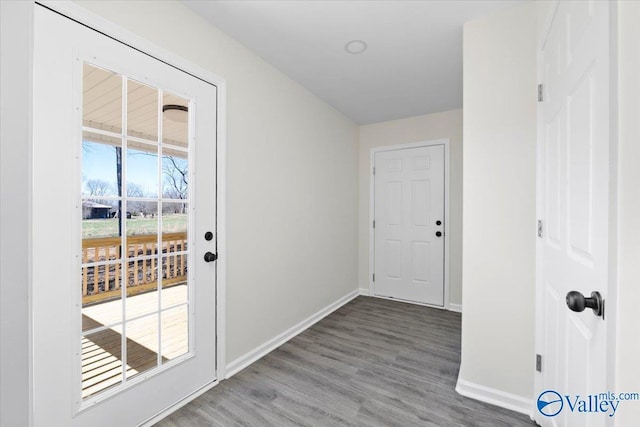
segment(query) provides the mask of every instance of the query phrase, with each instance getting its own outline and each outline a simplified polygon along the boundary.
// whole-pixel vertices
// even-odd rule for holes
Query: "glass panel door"
[[[217,304],[216,262],[205,262],[205,252],[216,252],[217,87],[37,4],[34,8],[32,198],[31,220],[33,225],[31,271],[32,343],[33,426],[98,427],[140,425],[193,393],[216,382],[217,375]]]
[[[82,116],[82,239],[81,293],[82,297],[82,398],[86,399],[112,388],[121,386],[131,379],[181,358],[190,352],[189,327],[189,270],[190,193],[189,186],[189,100],[86,61],[83,65]]]

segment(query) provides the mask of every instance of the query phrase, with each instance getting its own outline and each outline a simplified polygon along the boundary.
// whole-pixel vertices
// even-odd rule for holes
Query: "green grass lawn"
[[[82,230],[83,238],[110,237],[118,236],[118,219],[112,218],[108,219],[94,219],[82,221]],[[147,218],[135,217],[126,220],[128,235],[157,234],[158,220],[157,216],[153,218]],[[162,228],[163,233],[183,232],[187,230],[188,220],[187,214],[167,214],[162,217],[163,221]]]

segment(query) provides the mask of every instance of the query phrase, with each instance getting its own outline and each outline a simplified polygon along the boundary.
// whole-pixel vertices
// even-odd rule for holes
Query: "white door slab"
[[[374,295],[440,306],[444,306],[444,200],[444,166],[445,152],[444,145],[429,146],[376,152],[374,159],[375,172],[374,179]]]
[[[536,399],[535,418],[542,426],[604,426],[610,413],[582,413],[576,408],[572,411],[567,396],[574,402],[577,395],[586,400],[588,395],[606,392],[607,321],[615,313],[604,313],[605,317],[597,316],[589,307],[582,312],[571,311],[565,299],[570,291],[580,291],[586,298],[597,290],[606,301],[608,288],[609,236],[609,180],[609,2],[587,1],[563,1],[556,4],[547,20],[550,24],[541,41],[539,60],[539,79],[543,89],[538,111],[538,211],[542,229],[537,242],[538,299],[537,320],[537,351],[542,357],[541,372],[536,375]]]
[[[216,380],[216,262],[205,262],[205,252],[216,252],[216,135],[217,87],[36,4],[34,21],[33,204],[32,264],[33,360],[33,426],[127,426],[141,423]],[[97,178],[111,176],[95,159],[103,152],[118,153],[122,155],[121,179],[96,188]],[[177,165],[184,174],[174,186],[166,180]],[[86,252],[87,244],[106,237],[114,241]],[[103,230],[89,240],[89,220]],[[164,113],[164,104],[182,104],[184,108]],[[176,232],[172,224],[178,216],[181,222]],[[107,377],[112,380],[107,387],[98,386]],[[152,227],[146,231],[136,226],[143,223]],[[211,230],[213,239],[203,238]]]

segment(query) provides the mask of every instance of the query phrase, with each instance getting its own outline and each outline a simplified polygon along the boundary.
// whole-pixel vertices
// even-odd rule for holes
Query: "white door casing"
[[[606,391],[607,349],[607,318],[616,314],[605,312],[605,318],[596,316],[589,307],[580,313],[570,311],[565,301],[568,291],[578,291],[588,298],[592,291],[598,291],[606,302],[608,290],[609,226],[609,2],[585,1],[556,2],[549,17],[538,17],[548,23],[540,39],[538,72],[543,98],[538,107],[538,217],[542,222],[542,234],[537,241],[537,275],[536,352],[542,356],[541,372],[536,374],[536,400],[545,390],[554,390],[561,396],[585,396]],[[553,416],[544,416],[537,404],[533,411],[536,421],[544,426],[604,426],[609,415],[572,412],[565,399],[561,412]],[[560,402],[542,410],[551,415],[560,409]]]
[[[445,303],[445,245],[446,229],[445,206],[445,145],[441,142],[421,146],[391,147],[373,152],[374,173],[373,178],[373,257],[373,295],[443,307]]]
[[[216,383],[216,298],[221,295],[216,288],[216,263],[205,263],[202,257],[205,251],[216,251],[216,239],[205,243],[204,231],[216,231],[216,140],[220,134],[216,121],[217,96],[216,87],[51,11],[36,5],[34,13],[34,48],[33,229],[32,294],[33,340],[33,425],[132,425],[141,423],[202,388]],[[124,387],[83,402],[79,391],[80,381],[78,372],[80,323],[79,300],[79,262],[77,258],[80,242],[79,226],[81,215],[79,187],[81,147],[82,67],[84,61],[104,67],[158,87],[182,94],[192,102],[190,110],[192,142],[190,180],[193,211],[190,215],[189,304],[189,353],[173,363],[137,377]],[[55,206],[55,213],[51,214],[50,206]]]

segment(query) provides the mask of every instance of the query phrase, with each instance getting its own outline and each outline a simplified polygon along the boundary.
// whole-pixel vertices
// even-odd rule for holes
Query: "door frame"
[[[375,237],[373,225],[375,206],[375,179],[374,175],[375,157],[376,153],[388,151],[426,147],[440,145],[444,145],[444,268],[444,304],[441,306],[417,302],[409,302],[418,305],[422,305],[439,309],[452,310],[450,302],[449,271],[450,237],[449,198],[450,176],[450,142],[449,138],[444,138],[417,142],[382,146],[370,149],[370,161],[369,180],[370,184],[369,205],[369,268],[368,273],[369,291],[369,295],[377,298],[392,299],[375,295],[374,288],[373,274],[375,270]]]
[[[609,156],[609,250],[607,294],[605,315],[607,319],[606,386],[608,390],[616,390],[617,311],[618,285],[618,140],[618,48],[618,8],[617,1],[609,2],[609,26],[608,30],[609,42]],[[543,385],[543,376],[536,370],[535,355],[542,354],[542,367],[544,371],[544,292],[542,254],[542,247],[540,239],[536,237],[535,296],[534,325],[534,352],[531,365],[534,376],[534,389],[532,398],[531,417],[534,421],[538,415],[536,406],[537,394]],[[546,16],[541,16],[538,10],[538,27],[536,52],[537,58],[537,83],[543,81],[544,71],[541,59],[541,47],[546,39],[561,0],[552,0]],[[542,142],[541,138],[543,127],[538,117],[536,127],[537,131],[536,150],[536,220],[544,220],[541,204],[542,190],[544,183],[541,168],[543,157]],[[616,426],[616,421],[615,417],[606,419],[607,426]],[[539,117],[540,103],[535,113]]]
[[[215,74],[117,25],[71,1],[40,0],[31,3],[33,9],[37,3],[128,46],[195,77],[217,87],[216,164],[216,210],[217,253],[221,255],[216,262],[216,379],[178,401],[146,420],[142,425],[151,425],[175,410],[209,390],[226,377],[226,243],[226,161],[227,139],[226,119],[227,109],[227,95],[226,80]],[[29,276],[29,294],[33,296],[33,282]],[[33,353],[29,351],[29,366],[33,367]],[[29,311],[29,318],[33,319],[34,315],[31,305]],[[30,27],[34,26],[33,12],[30,17]],[[29,405],[31,414],[34,410],[32,400]],[[32,97],[28,102],[32,103],[36,100]],[[34,194],[30,191],[28,197],[32,198]],[[28,122],[33,123],[31,114]],[[30,344],[33,338],[29,336]]]

